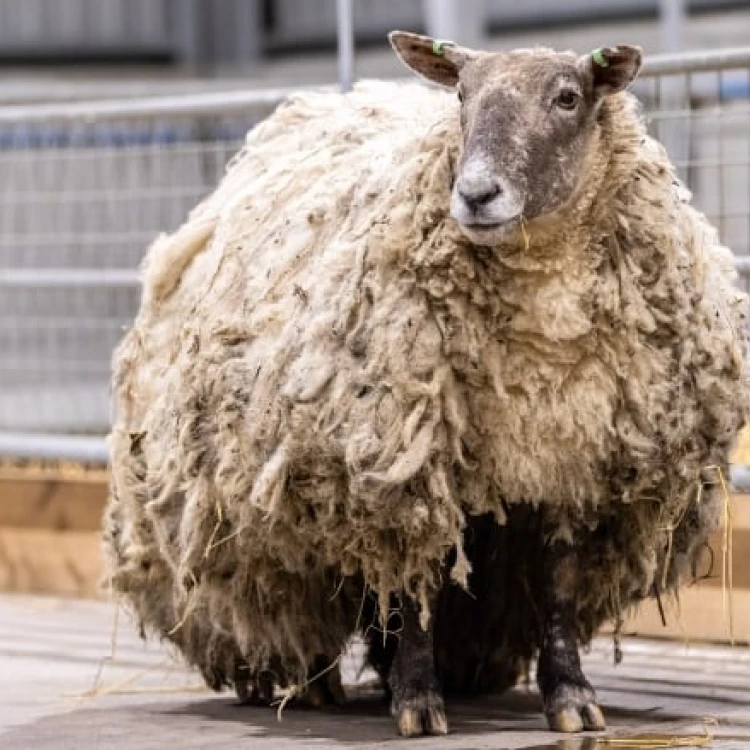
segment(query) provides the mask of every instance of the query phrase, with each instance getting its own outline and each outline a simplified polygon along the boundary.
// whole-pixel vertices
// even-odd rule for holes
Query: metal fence
[[[251,94],[241,93],[0,109],[0,412],[0,452],[28,452],[30,443],[18,440],[17,433],[100,435],[106,432],[109,419],[108,386],[111,351],[134,315],[138,303],[137,268],[145,249],[158,232],[176,228],[190,209],[216,185],[247,130],[263,117],[289,92],[269,91]]]
[[[108,388],[111,351],[138,308],[137,269],[144,250],[158,232],[174,229],[197,202],[215,186],[245,133],[289,92],[264,91],[0,109],[0,454],[104,458],[102,437],[109,423]],[[681,175],[695,192],[695,201],[718,226],[725,241],[737,252],[739,267],[750,274],[750,50],[651,58],[636,89],[649,115],[651,128],[669,147]]]
[[[644,73],[634,87],[649,115],[651,132],[667,147],[681,177],[693,191],[695,202],[718,228],[722,239],[738,255],[738,267],[745,272],[742,283],[747,287],[750,256],[750,48],[705,54],[671,55],[646,60]]]

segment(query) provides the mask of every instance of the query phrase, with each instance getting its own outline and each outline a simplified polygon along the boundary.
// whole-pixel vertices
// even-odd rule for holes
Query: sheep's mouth
[[[520,225],[521,215],[520,214],[506,220],[491,223],[483,222],[459,222],[462,230],[470,239],[478,238],[496,239],[501,239],[514,231]]]
[[[486,221],[468,222],[462,222],[464,226],[469,228],[474,231],[495,231],[497,230],[511,227],[518,223],[520,216],[516,216],[509,219],[501,221],[485,222]]]

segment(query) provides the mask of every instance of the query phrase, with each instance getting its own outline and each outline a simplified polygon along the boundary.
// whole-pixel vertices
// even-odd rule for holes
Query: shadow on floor
[[[228,742],[259,750],[291,750],[296,748],[369,747],[388,748],[427,747],[431,749],[470,750],[511,747],[544,750],[591,750],[596,744],[584,738],[564,738],[546,731],[537,693],[517,688],[506,695],[447,702],[451,733],[447,738],[428,738],[417,742],[397,738],[387,705],[379,696],[355,697],[344,707],[319,710],[291,707],[284,709],[280,722],[275,709],[240,706],[230,697],[175,698],[162,696],[145,702],[143,696],[111,697],[100,706],[47,717],[25,726],[12,729],[0,737],[0,749],[61,750],[87,748],[99,750],[193,750],[219,747]],[[699,723],[700,717],[693,715],[669,715],[659,707],[643,710],[621,709],[605,703],[603,708],[612,726],[637,725],[660,726],[669,722]],[[730,738],[743,741],[738,747],[749,747],[748,738]]]

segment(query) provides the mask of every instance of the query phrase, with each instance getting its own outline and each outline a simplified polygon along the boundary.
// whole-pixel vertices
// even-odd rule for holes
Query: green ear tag
[[[594,63],[600,67],[604,68],[609,67],[609,62],[606,57],[605,57],[601,48],[597,48],[591,52],[591,57]]]
[[[432,44],[432,51],[434,55],[440,56],[444,55],[444,46],[455,46],[455,43],[450,41],[433,39]]]

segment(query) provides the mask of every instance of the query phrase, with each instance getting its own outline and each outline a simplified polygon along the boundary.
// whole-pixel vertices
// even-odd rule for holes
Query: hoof
[[[584,730],[595,731],[604,730],[607,726],[602,712],[596,701],[594,691],[589,687],[560,685],[550,697],[545,700],[545,713],[550,729],[557,732],[570,733],[579,732]]]
[[[392,712],[396,720],[399,733],[405,737],[410,737],[426,735],[446,735],[448,731],[448,726],[443,699],[432,691],[402,700],[392,705]]]
[[[247,673],[235,675],[234,686],[239,705],[249,705],[266,706],[270,705],[274,697],[274,686],[273,677],[268,673],[262,673],[256,676]]]
[[[340,706],[344,705],[346,701],[346,697],[340,682],[332,684],[321,677],[321,681],[312,682],[299,697],[299,703],[304,706],[317,709],[329,706]]]

